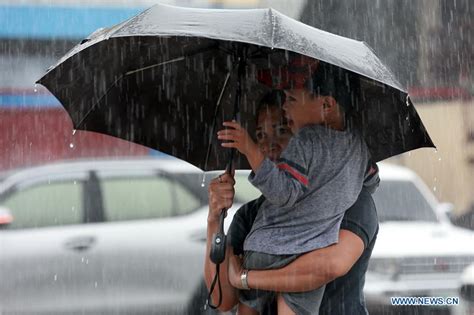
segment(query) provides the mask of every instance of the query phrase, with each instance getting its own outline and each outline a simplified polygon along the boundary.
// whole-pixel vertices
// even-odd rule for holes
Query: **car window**
[[[235,198],[234,203],[238,203],[243,204],[255,199],[261,196],[261,192],[250,183],[248,179],[249,172],[243,171],[236,172],[234,177],[235,181],[235,187],[234,185],[235,193]],[[207,201],[208,188],[210,183],[212,179],[216,178],[225,171],[220,171],[214,171],[206,172],[205,179],[205,185],[202,190],[201,190]],[[200,181],[202,183],[202,175],[199,175]]]
[[[235,197],[238,202],[243,203],[253,200],[261,196],[261,192],[254,186],[248,181],[248,174],[236,174],[234,178],[235,178]]]
[[[7,229],[32,228],[77,224],[82,223],[83,215],[83,204],[82,199],[83,185],[81,181],[74,181],[51,182],[46,182],[25,188],[14,192],[1,203],[1,206],[6,207],[11,213],[14,221],[8,225]]]
[[[376,205],[378,216],[380,222],[387,221],[437,221],[436,215],[433,209],[413,182],[409,181],[381,181],[380,186],[374,195],[374,200]]]
[[[147,219],[168,217],[186,214],[198,208],[200,205],[199,199],[190,192],[183,186],[169,178],[157,176],[153,177],[103,178],[101,184],[103,196],[106,221],[142,220]]]

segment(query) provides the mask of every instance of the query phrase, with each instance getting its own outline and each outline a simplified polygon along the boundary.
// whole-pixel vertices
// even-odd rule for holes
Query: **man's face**
[[[277,107],[273,106],[261,111],[258,115],[256,133],[257,144],[264,155],[273,161],[276,161],[280,156],[282,152],[287,146],[292,134],[281,109]]]
[[[323,107],[323,97],[314,96],[305,89],[292,89],[290,90],[285,90],[286,100],[283,106],[284,114],[293,133],[295,133],[304,126],[311,124],[322,124],[324,116]]]

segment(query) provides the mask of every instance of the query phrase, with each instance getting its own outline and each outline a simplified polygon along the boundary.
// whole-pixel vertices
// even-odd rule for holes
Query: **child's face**
[[[294,134],[295,133],[304,126],[312,124],[322,124],[324,121],[324,113],[323,108],[324,98],[322,97],[313,95],[305,89],[293,89],[291,90],[285,90],[286,100],[283,106],[285,116],[288,120],[288,124]]]
[[[274,106],[263,109],[258,114],[256,133],[257,144],[264,155],[273,161],[276,161],[280,156],[282,152],[287,146],[292,134],[291,130],[289,127],[281,109],[275,106]]]

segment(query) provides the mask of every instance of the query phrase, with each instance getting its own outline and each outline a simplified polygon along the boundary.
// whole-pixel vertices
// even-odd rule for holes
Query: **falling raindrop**
[[[97,288],[98,284],[97,282],[94,282],[94,287]]]
[[[54,281],[58,281],[57,280],[58,277],[56,273],[54,276]]]
[[[436,193],[437,188],[435,185],[433,188],[434,193],[435,191]]]
[[[77,130],[75,128],[72,133],[73,137],[75,135]]]
[[[85,258],[83,257],[81,257],[81,262],[84,262],[85,260]]]
[[[34,92],[37,93],[38,92],[37,85],[35,82],[34,88]]]
[[[204,173],[203,172],[202,178],[201,187],[205,187],[206,174]]]
[[[74,148],[74,144],[72,143],[70,143],[69,146],[72,150]]]

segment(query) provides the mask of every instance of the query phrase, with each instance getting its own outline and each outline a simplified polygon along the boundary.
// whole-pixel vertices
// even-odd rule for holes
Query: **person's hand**
[[[235,192],[234,191],[234,187],[235,181],[233,177],[233,171],[232,174],[224,173],[215,178],[210,182],[208,190],[209,204],[209,208],[208,221],[218,221],[221,213],[222,209],[228,209],[232,206]]]
[[[241,153],[247,156],[259,150],[257,145],[251,138],[247,131],[238,123],[234,121],[223,122],[223,126],[231,128],[218,131],[217,135],[219,140],[229,141],[231,142],[223,142],[221,146],[228,148],[235,148]]]
[[[229,282],[231,285],[237,289],[243,289],[240,277],[243,269],[242,268],[242,261],[239,256],[234,255],[230,255],[229,259],[228,270],[228,276]]]

